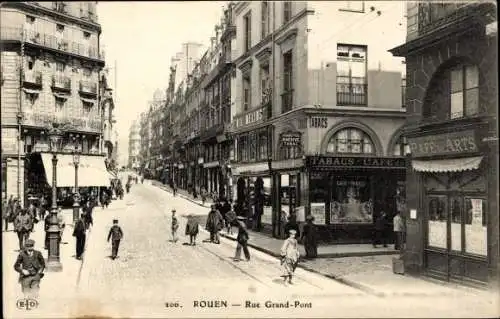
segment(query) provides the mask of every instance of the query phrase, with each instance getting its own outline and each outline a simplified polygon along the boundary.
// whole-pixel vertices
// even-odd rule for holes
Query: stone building
[[[139,155],[141,142],[140,133],[139,129],[140,129],[138,121],[134,121],[131,126],[129,133],[128,157],[128,168],[135,169],[139,168]]]
[[[70,152],[79,151],[81,155],[79,186],[103,186],[109,182],[105,167],[103,153],[103,116],[100,100],[100,72],[104,66],[104,59],[99,42],[101,31],[96,12],[96,2],[3,2],[0,13],[2,82],[1,89],[1,109],[3,174],[1,179],[6,181],[4,196],[18,196],[26,201],[28,196],[39,196],[46,193],[51,183],[52,170],[46,128],[54,123],[66,124],[62,150],[59,155],[57,181],[60,192],[74,185],[74,168]]]
[[[482,285],[488,283],[498,288],[499,254],[498,174],[498,122],[497,7],[495,2],[479,2],[449,3],[409,2],[407,12],[408,20],[406,42],[390,51],[395,55],[406,57],[407,79],[407,120],[404,133],[411,148],[411,163],[406,170],[407,184],[405,217],[407,229],[407,243],[404,257],[405,267],[409,273],[426,275],[449,281],[456,281]]]

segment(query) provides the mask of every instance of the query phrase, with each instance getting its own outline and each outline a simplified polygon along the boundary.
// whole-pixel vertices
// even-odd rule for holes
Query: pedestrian
[[[202,205],[204,205],[206,201],[207,196],[207,192],[205,187],[202,188],[200,194],[201,192]]]
[[[14,228],[18,236],[19,244],[19,250],[22,250],[27,239],[29,239],[30,233],[32,231],[33,227],[33,220],[30,214],[29,215],[26,209],[21,209],[14,222]]]
[[[44,220],[46,212],[47,206],[47,201],[44,195],[42,195],[40,200],[39,209],[40,217],[40,221],[43,220]]]
[[[219,211],[215,209],[215,204],[211,204],[211,209],[207,217],[206,230],[209,231],[210,235],[210,242],[218,244],[220,244],[219,233],[223,226],[223,220],[222,216]]]
[[[381,211],[375,222],[375,228],[373,240],[373,247],[376,248],[378,244],[383,244],[383,247],[387,247],[387,243],[385,234],[386,230],[386,226],[387,222],[386,217],[386,213],[383,211]]]
[[[315,218],[311,215],[306,216],[306,224],[304,225],[301,238],[303,241],[306,253],[306,258],[316,258],[318,254],[317,249],[317,230],[315,225],[313,222]]]
[[[38,299],[39,290],[40,286],[40,282],[44,275],[45,263],[42,253],[34,249],[35,242],[31,239],[26,240],[24,249],[20,252],[14,265],[14,269],[19,273],[19,281],[25,298],[29,298]]]
[[[237,245],[235,253],[234,261],[238,262],[239,261],[240,261],[241,254],[241,250],[243,250],[246,260],[246,261],[250,261],[250,255],[249,251],[248,246],[249,235],[245,224],[242,220],[244,220],[244,217],[238,217],[239,220],[237,222],[238,226]]]
[[[49,236],[50,218],[50,214],[47,214],[44,219],[44,226],[45,236],[44,245],[44,249],[47,250],[49,246]]]
[[[59,206],[58,208],[57,217],[59,229],[59,245],[62,241],[63,234],[65,227],[65,225],[64,216],[62,212],[62,208]]]
[[[237,216],[235,211],[234,209],[234,205],[231,205],[230,203],[230,210],[227,212],[226,217],[226,230],[228,234],[233,234],[232,227],[236,220],[237,220]]]
[[[178,220],[176,216],[176,210],[174,209],[172,209],[171,223],[172,241],[172,242],[176,243],[178,239],[177,236],[177,232],[179,225]]]
[[[296,231],[296,238],[300,238],[300,234],[299,225],[296,220],[296,214],[290,214],[290,216],[288,216],[288,222],[286,223],[284,228],[285,234],[288,234],[287,236],[289,236],[290,229],[291,231],[292,229]]]
[[[7,199],[3,199],[2,204],[2,218],[4,222],[6,233],[8,230],[8,225],[10,217],[10,210],[8,206],[8,202]]]
[[[283,272],[282,276],[284,279],[284,283],[286,284],[288,278],[288,284],[292,284],[292,278],[295,270],[297,266],[300,255],[296,238],[297,232],[293,229],[289,229],[289,237],[285,240],[281,249],[281,265],[283,268]]]
[[[173,196],[175,197],[177,192],[177,187],[176,183],[173,183],[173,187],[172,188],[173,192]]]
[[[111,257],[113,260],[117,258],[120,242],[123,237],[123,232],[121,228],[118,224],[118,220],[114,218],[113,223],[113,225],[110,229],[107,240],[109,242],[110,238],[112,241],[112,253]]]
[[[76,259],[80,260],[82,259],[82,255],[84,251],[86,238],[86,228],[84,218],[85,215],[82,213],[79,218],[76,222],[74,227],[73,236],[76,237]]]
[[[199,231],[199,224],[197,220],[193,217],[194,216],[190,214],[187,216],[188,220],[186,226],[185,235],[189,235],[190,239],[190,245],[195,247],[196,243],[196,238]]]
[[[279,232],[281,239],[286,239],[288,235],[288,234],[285,229],[286,225],[288,221],[288,213],[284,210],[282,210],[280,215]]]
[[[88,229],[91,224],[93,227],[93,209],[92,200],[88,200],[90,201],[87,201],[83,209],[84,214],[85,228]]]
[[[397,250],[402,250],[404,247],[404,240],[403,242],[404,236],[404,225],[403,220],[401,216],[400,211],[397,211],[396,214],[393,219],[393,228],[395,235],[395,242],[394,249]]]

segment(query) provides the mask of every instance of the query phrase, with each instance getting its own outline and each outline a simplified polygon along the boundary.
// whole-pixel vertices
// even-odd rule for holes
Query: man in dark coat
[[[77,220],[74,227],[73,236],[76,237],[76,258],[80,260],[84,251],[85,246],[86,234],[86,228],[84,220],[84,214],[81,214],[80,218]]]
[[[112,253],[111,257],[113,260],[116,259],[121,239],[123,238],[123,232],[121,228],[118,224],[118,220],[114,218],[113,223],[113,225],[109,231],[107,241],[109,242],[110,238],[112,241]]]
[[[373,242],[373,247],[377,247],[377,245],[382,243],[383,247],[387,247],[386,234],[387,219],[386,214],[383,210],[377,218],[375,222],[375,228]]]
[[[87,201],[83,209],[84,216],[84,220],[86,229],[88,229],[91,224],[93,227],[93,215],[92,217],[93,211],[93,202],[94,201],[90,200],[88,201]]]
[[[247,244],[249,239],[249,235],[245,224],[242,220],[245,218],[243,217],[238,217],[238,226],[237,245],[235,254],[234,261],[240,261],[241,251],[242,250],[243,250],[245,257],[247,261],[250,261],[250,255]]]
[[[32,216],[28,213],[26,209],[20,209],[20,213],[16,217],[14,221],[14,228],[17,233],[19,241],[19,250],[22,250],[27,239],[29,239],[30,233],[33,228],[33,220]]]
[[[24,249],[20,252],[14,265],[14,270],[20,274],[19,279],[22,289],[25,298],[32,298],[37,299],[38,297],[40,281],[43,276],[43,272],[45,268],[45,262],[41,252],[34,250],[34,241],[30,239],[26,240]]]
[[[211,210],[208,215],[207,217],[206,230],[209,231],[210,235],[210,242],[217,243],[215,244],[220,244],[219,233],[219,232],[223,227],[223,218],[219,211],[215,209],[215,205],[211,204]]]
[[[185,234],[185,235],[189,235],[190,239],[190,245],[195,247],[196,243],[196,238],[199,231],[199,224],[195,218],[191,214],[187,216],[188,220],[186,225]]]

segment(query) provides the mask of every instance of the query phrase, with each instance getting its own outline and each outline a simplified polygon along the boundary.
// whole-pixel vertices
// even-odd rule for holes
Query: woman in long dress
[[[288,278],[288,283],[292,285],[292,278],[297,265],[300,254],[297,241],[295,237],[297,232],[292,228],[289,232],[289,237],[285,240],[281,249],[281,258],[282,256],[281,264],[283,268],[283,272],[282,276],[284,279],[284,283],[286,284]]]

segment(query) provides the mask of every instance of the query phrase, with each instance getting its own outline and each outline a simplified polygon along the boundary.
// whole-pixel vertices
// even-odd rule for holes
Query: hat
[[[309,214],[306,218],[306,220],[312,220],[313,221],[314,220],[314,216],[310,215]]]
[[[34,247],[35,241],[31,239],[27,239],[25,243],[25,247]]]
[[[172,212],[176,212],[176,210],[174,209],[172,209]]]
[[[237,220],[245,220],[246,218],[242,216],[237,216]]]
[[[113,223],[118,223],[118,219],[113,219]]]
[[[292,229],[290,229],[289,232],[291,234],[295,234],[298,232],[296,230]]]

